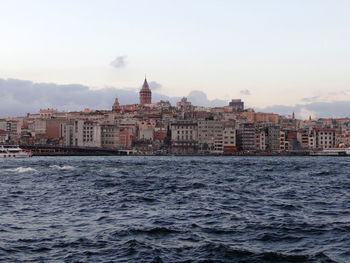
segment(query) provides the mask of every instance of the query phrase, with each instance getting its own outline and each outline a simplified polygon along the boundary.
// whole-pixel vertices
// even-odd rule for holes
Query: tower
[[[140,104],[142,105],[147,104],[151,104],[152,102],[152,93],[147,82],[146,77],[144,81],[144,82],[139,94],[140,94]]]
[[[118,112],[120,109],[118,98],[116,97],[115,101],[113,105],[112,110],[114,112]]]

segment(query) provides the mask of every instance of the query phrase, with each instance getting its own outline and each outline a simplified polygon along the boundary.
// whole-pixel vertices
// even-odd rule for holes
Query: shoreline
[[[350,155],[345,155],[323,154],[229,154],[231,155],[223,154],[221,155],[217,154],[213,155],[203,154],[128,154],[130,155],[124,154],[99,154],[93,153],[89,154],[85,153],[81,154],[75,153],[64,154],[60,153],[34,153],[32,157],[63,157],[86,156],[97,157],[104,156],[108,157],[117,156],[144,157],[187,157],[234,157],[323,157],[321,156],[328,157],[350,157]]]

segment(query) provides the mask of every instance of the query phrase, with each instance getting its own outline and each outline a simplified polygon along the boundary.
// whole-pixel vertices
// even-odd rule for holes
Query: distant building
[[[193,109],[192,108],[191,102],[188,101],[186,97],[184,97],[181,99],[182,100],[176,103],[176,107],[180,109],[185,111]]]
[[[118,98],[115,98],[115,101],[112,107],[112,111],[115,112],[119,112],[120,111],[120,107]]]
[[[141,105],[150,104],[152,103],[152,93],[147,82],[146,77],[143,84],[143,85],[139,93],[140,95],[140,103]]]
[[[239,99],[232,99],[232,100],[229,104],[230,107],[232,107],[232,110],[236,112],[243,112],[244,110],[244,102]]]

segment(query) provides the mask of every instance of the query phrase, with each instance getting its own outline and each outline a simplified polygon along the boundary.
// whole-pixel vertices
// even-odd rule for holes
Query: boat
[[[0,158],[25,158],[32,157],[33,153],[30,151],[23,149],[18,146],[12,145],[0,145]]]
[[[327,149],[323,149],[322,151],[312,152],[311,151],[310,155],[317,156],[349,156],[350,154],[350,148],[331,148]]]

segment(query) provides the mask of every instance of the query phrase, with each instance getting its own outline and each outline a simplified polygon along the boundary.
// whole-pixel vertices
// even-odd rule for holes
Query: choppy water
[[[0,160],[0,261],[5,262],[350,262],[350,158],[310,157],[87,157],[55,158],[51,157],[20,160]]]

